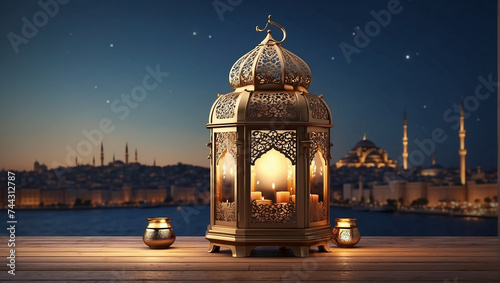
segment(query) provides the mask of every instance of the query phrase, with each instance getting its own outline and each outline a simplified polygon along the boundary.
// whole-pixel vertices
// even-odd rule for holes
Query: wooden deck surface
[[[282,251],[273,247],[261,247],[253,251],[249,258],[232,258],[229,249],[224,248],[218,253],[207,254],[208,242],[202,237],[179,237],[171,248],[163,250],[153,250],[144,245],[141,237],[16,237],[16,262],[15,276],[8,274],[7,258],[10,249],[7,245],[7,237],[2,237],[0,241],[1,262],[0,281],[81,281],[202,281],[206,282],[227,281],[324,281],[377,282],[500,282],[500,243],[497,237],[363,237],[356,248],[344,249],[335,247],[330,243],[333,253],[324,253],[312,252],[310,258],[301,258],[293,257],[290,251]]]

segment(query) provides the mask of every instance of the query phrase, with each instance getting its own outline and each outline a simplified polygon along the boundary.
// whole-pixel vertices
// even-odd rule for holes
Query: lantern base
[[[209,227],[206,234],[206,238],[210,243],[208,252],[212,253],[220,251],[220,247],[226,247],[231,249],[232,257],[245,257],[249,256],[252,250],[259,246],[274,246],[282,248],[290,248],[296,257],[308,257],[311,247],[317,246],[320,252],[330,252],[329,243],[331,236],[331,229],[329,225],[325,226],[299,229],[239,229],[219,226],[215,227]]]

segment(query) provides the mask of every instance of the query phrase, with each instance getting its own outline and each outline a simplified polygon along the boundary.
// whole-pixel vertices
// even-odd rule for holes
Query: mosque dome
[[[360,148],[368,149],[372,148],[376,148],[375,144],[372,141],[368,140],[362,140],[357,143],[356,144],[353,149]]]
[[[353,148],[354,150],[358,148],[367,149],[377,148],[375,144],[371,141],[366,139],[366,133],[363,137],[363,139],[361,141],[357,142]]]
[[[423,177],[424,176],[427,176],[434,177],[439,175],[445,172],[446,170],[440,165],[436,163],[436,157],[435,152],[432,157],[432,165],[426,168],[422,169],[421,173]]]
[[[396,161],[389,158],[388,157],[387,151],[377,147],[372,141],[366,139],[366,133],[362,140],[356,143],[354,147],[349,151],[349,153],[342,158],[337,162],[337,168],[345,166],[350,167],[389,167],[396,168]]]

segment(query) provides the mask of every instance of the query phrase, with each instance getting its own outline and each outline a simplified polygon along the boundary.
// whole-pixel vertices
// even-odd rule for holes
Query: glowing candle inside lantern
[[[256,200],[257,204],[260,205],[264,205],[268,204],[271,205],[272,203],[272,201],[270,200],[264,199],[264,198],[263,196],[260,200]]]
[[[316,202],[316,204],[319,200],[319,198],[318,194],[310,194],[310,202],[314,202],[312,203]]]
[[[291,192],[292,191],[294,186],[295,186],[294,182],[295,172],[295,166],[288,164],[287,177],[287,188],[290,188]]]
[[[262,197],[262,192],[258,191],[254,191],[256,192],[251,192],[251,201],[256,200],[260,200]]]
[[[275,183],[273,181],[272,186],[273,192],[275,189]]]
[[[278,191],[280,192],[276,192],[276,202],[279,203],[288,203],[290,198],[290,193],[287,191]]]

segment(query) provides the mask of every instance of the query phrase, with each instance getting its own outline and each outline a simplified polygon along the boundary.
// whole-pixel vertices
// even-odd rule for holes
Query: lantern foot
[[[251,251],[256,247],[250,246],[231,246],[230,248],[232,252],[232,256],[235,257],[246,257],[250,256]]]
[[[328,242],[318,245],[318,248],[319,252],[332,252],[329,247]]]
[[[290,247],[294,255],[294,256],[299,257],[307,257],[309,256],[309,252],[310,248],[309,246],[294,246]]]
[[[220,246],[218,246],[212,243],[210,243],[210,246],[208,252],[210,253],[214,253],[219,252],[220,248]]]

